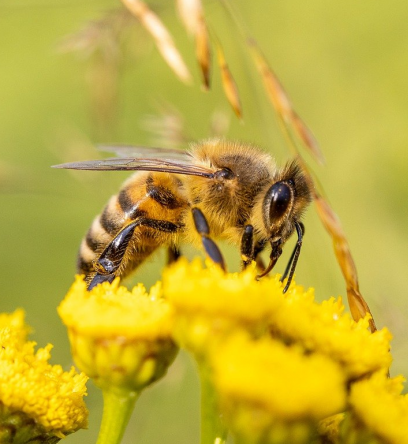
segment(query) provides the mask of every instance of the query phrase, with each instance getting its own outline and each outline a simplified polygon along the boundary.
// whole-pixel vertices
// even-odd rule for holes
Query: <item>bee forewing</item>
[[[182,162],[169,161],[160,159],[147,159],[143,158],[139,159],[135,158],[109,158],[107,159],[95,160],[67,163],[53,166],[53,168],[59,168],[81,170],[112,171],[136,171],[140,170],[145,171],[149,171],[166,172],[176,174],[191,175],[212,178],[214,172],[210,169],[199,165],[195,165],[188,161]]]
[[[179,160],[184,162],[191,158],[190,152],[179,149],[152,147],[121,145],[97,145],[98,151],[114,153],[116,156],[124,158],[141,158],[146,159],[153,158],[157,159],[158,158],[165,160]]]

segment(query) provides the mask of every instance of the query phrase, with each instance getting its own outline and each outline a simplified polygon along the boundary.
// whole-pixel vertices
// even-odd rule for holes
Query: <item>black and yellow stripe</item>
[[[188,203],[182,192],[182,183],[176,177],[160,173],[137,173],[128,180],[118,194],[112,197],[101,213],[96,217],[81,244],[77,263],[78,271],[85,275],[88,283],[92,280],[97,271],[95,267],[96,263],[112,242],[124,228],[136,221],[140,221],[140,225],[134,231],[131,241],[126,245],[120,265],[115,274],[123,277],[137,267],[161,245],[172,245],[174,241],[174,235],[183,228],[183,214],[188,208]]]

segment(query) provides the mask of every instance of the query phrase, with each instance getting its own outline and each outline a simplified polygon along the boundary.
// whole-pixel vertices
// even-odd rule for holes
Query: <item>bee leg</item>
[[[112,282],[116,276],[115,271],[119,268],[128,244],[133,234],[135,229],[139,224],[135,221],[122,229],[108,245],[94,264],[94,267],[97,272],[88,286],[88,290],[90,290],[97,285],[103,282]]]
[[[257,242],[254,248],[254,255],[257,267],[262,273],[266,268],[266,266],[260,254],[264,249],[265,245],[265,243],[261,243]]]
[[[97,273],[93,278],[89,284],[87,290],[89,291],[97,285],[104,282],[109,282],[109,283],[113,282],[114,278],[116,277],[115,274],[105,274],[105,275]]]
[[[140,225],[140,221],[138,219],[123,228],[113,239],[107,246],[94,265],[99,274],[112,274],[119,269],[127,247],[135,231],[136,227]]]
[[[241,245],[240,247],[242,263],[242,268],[245,269],[255,258],[254,252],[253,225],[246,225],[241,239]]]
[[[280,238],[278,241],[271,243],[272,249],[270,256],[270,261],[268,265],[263,271],[262,273],[257,276],[257,279],[261,278],[265,276],[273,269],[275,265],[282,253],[281,242]]]
[[[255,260],[258,269],[262,272],[266,269],[266,267],[260,255],[260,253],[264,250],[265,242],[259,241],[254,242],[253,229],[253,225],[246,225],[241,240],[241,250],[242,268],[245,269],[251,262]]]
[[[209,236],[210,232],[208,223],[204,215],[200,209],[196,208],[192,208],[192,213],[196,230],[201,236],[203,246],[207,255],[209,256],[211,260],[220,265],[223,270],[227,270],[226,269],[225,263],[221,252],[216,244]]]
[[[121,264],[127,248],[136,228],[139,226],[145,226],[157,230],[171,233],[179,230],[180,226],[168,221],[144,218],[146,217],[141,217],[136,220],[125,227],[118,233],[108,245],[94,264],[97,273],[88,286],[88,290],[92,289],[97,284],[105,281],[112,282]]]
[[[298,240],[296,244],[286,267],[285,271],[282,276],[280,280],[282,283],[289,273],[289,276],[287,282],[283,291],[284,294],[288,289],[292,280],[297,263],[302,245],[303,238],[305,230],[303,223],[295,222],[295,226],[298,236]]]
[[[167,255],[167,263],[168,265],[173,263],[177,261],[180,258],[181,254],[180,250],[175,246],[174,245],[169,247],[168,246]]]

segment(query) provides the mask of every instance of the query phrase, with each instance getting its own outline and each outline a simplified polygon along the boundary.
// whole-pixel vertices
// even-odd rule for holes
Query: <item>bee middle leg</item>
[[[141,217],[124,227],[113,239],[107,246],[94,264],[97,273],[93,278],[88,287],[88,291],[98,284],[104,282],[112,282],[117,275],[117,271],[119,270],[127,248],[137,227],[143,226],[156,230],[169,233],[173,233],[179,230],[180,226],[168,221]]]
[[[196,230],[200,234],[202,241],[203,246],[207,255],[209,256],[211,260],[220,265],[225,272],[226,268],[225,263],[222,254],[217,245],[210,237],[210,231],[208,223],[202,211],[198,208],[194,207],[192,210],[193,218]]]
[[[254,238],[253,234],[254,230],[252,225],[246,225],[241,239],[241,244],[240,248],[242,264],[242,268],[244,269],[255,259],[254,248]]]
[[[173,263],[177,261],[180,258],[181,254],[180,249],[173,245],[167,248],[167,263],[168,265]]]

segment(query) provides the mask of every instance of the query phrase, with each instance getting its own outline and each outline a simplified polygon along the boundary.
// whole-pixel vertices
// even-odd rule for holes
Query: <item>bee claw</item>
[[[88,286],[87,290],[89,291],[91,290],[96,286],[104,282],[107,282],[112,283],[116,276],[113,274],[108,274],[102,275],[97,273],[93,278],[89,285]]]

